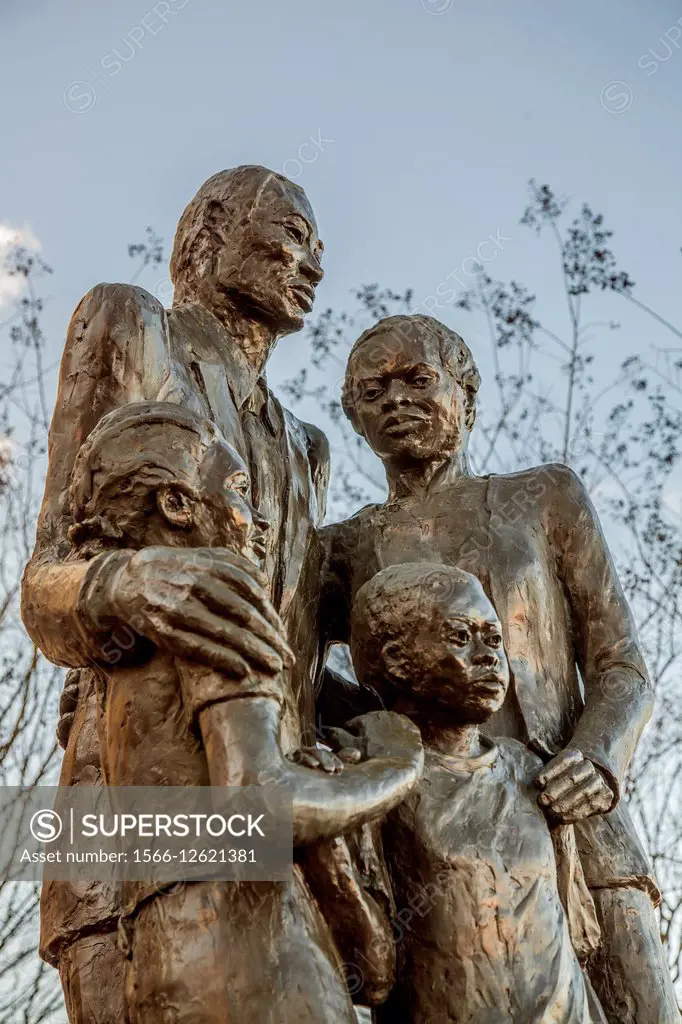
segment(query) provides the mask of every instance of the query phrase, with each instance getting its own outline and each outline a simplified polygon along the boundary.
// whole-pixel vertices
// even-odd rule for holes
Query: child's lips
[[[505,687],[505,680],[499,675],[495,673],[487,673],[485,675],[474,677],[473,682],[477,689],[484,690],[495,694]]]

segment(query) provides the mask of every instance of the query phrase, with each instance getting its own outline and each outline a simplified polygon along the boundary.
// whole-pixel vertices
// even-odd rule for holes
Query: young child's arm
[[[186,706],[198,721],[207,757],[210,781],[212,786],[285,785],[292,789],[294,844],[298,845],[341,834],[383,815],[403,800],[418,781],[423,767],[423,751],[419,730],[406,718],[392,712],[374,712],[356,719],[351,724],[368,760],[356,765],[347,765],[340,774],[331,774],[294,764],[284,756],[280,744],[281,697],[277,692],[277,680],[254,680],[251,689],[244,680],[234,685],[234,693],[229,693],[231,683],[222,674],[199,665],[177,661]]]

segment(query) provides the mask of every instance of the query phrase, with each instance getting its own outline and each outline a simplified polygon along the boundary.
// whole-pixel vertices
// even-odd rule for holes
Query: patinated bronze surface
[[[389,488],[388,500],[324,531],[327,555],[324,615],[328,640],[347,641],[350,634],[350,610],[358,590],[382,568],[410,561],[442,563],[470,571],[480,580],[499,617],[513,681],[506,700],[485,725],[486,734],[518,739],[546,761],[540,802],[553,823],[574,823],[584,872],[596,906],[603,934],[601,952],[593,956],[588,968],[610,1022],[676,1022],[679,1016],[653,913],[658,889],[620,794],[622,780],[642,730],[651,713],[653,697],[630,614],[596,515],[580,480],[564,465],[548,465],[509,476],[475,476],[469,465],[466,446],[474,424],[479,376],[471,354],[461,338],[430,317],[412,316],[384,320],[360,337],[349,359],[343,403],[352,423],[384,462]]]
[[[389,809],[409,792],[422,765],[418,729],[399,715],[381,711],[357,720],[358,742],[372,736],[374,757],[334,775],[297,765],[284,757],[280,742],[282,679],[251,669],[246,678],[236,680],[210,666],[176,658],[143,642],[110,665],[103,663],[96,674],[103,685],[101,743],[105,781],[112,786],[287,785],[293,793],[293,831],[295,845],[341,834]],[[298,973],[308,976],[322,950],[343,980],[331,943],[314,950],[311,938],[300,948],[317,910],[294,886],[294,899],[282,885],[263,883],[193,883],[199,890],[158,894],[154,883],[125,884],[123,926],[129,934],[130,956],[126,996],[127,1012],[132,1023],[192,1019],[199,1000],[205,1005],[204,1019],[229,1020],[237,1015],[228,1009],[238,991],[250,1006],[252,1020],[330,1020],[334,998],[316,990],[314,973],[303,994],[287,982]],[[135,403],[106,415],[88,437],[76,460],[71,488],[72,542],[76,558],[94,558],[104,551],[186,547],[191,557],[203,562],[209,549],[226,548],[243,557],[245,573],[265,556],[267,528],[249,500],[249,478],[244,462],[211,423],[171,403]],[[353,907],[371,902],[355,888]],[[265,992],[277,993],[277,1009],[264,1000]],[[161,909],[146,905],[152,897],[164,901]],[[245,617],[249,608],[242,602],[234,616]],[[322,936],[325,927],[319,919],[314,930]],[[240,937],[246,929],[250,938],[246,947]],[[218,908],[210,917],[199,908]],[[265,1005],[258,1010],[258,991]]]

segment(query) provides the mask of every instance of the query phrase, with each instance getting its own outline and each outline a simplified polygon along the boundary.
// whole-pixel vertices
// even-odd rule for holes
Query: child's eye
[[[424,374],[420,374],[413,378],[413,384],[418,387],[423,388],[428,387],[432,383],[433,379],[430,375]]]
[[[495,648],[501,646],[502,642],[502,638],[500,634],[495,633],[487,637],[486,641],[489,646]]]
[[[465,646],[470,640],[470,633],[466,630],[457,630],[451,634],[451,638],[452,642],[459,646]]]
[[[377,386],[371,386],[363,389],[362,394],[363,399],[371,401],[377,398],[381,392],[381,389]]]

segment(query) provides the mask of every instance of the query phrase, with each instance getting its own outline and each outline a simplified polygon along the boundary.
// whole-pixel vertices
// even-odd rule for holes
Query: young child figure
[[[559,895],[553,841],[534,783],[544,764],[516,739],[486,739],[478,729],[502,704],[509,684],[509,670],[497,615],[476,577],[459,569],[424,562],[386,567],[358,591],[352,615],[352,654],[359,678],[392,697],[390,705],[408,715],[420,727],[425,747],[425,771],[417,789],[387,817],[384,827],[384,846],[397,907],[412,909],[398,944],[399,970],[397,986],[376,1019],[394,1024],[590,1024],[605,1020],[585,979],[571,941],[566,917]]]
[[[292,762],[295,751],[283,751],[279,738],[283,702],[293,699],[279,677],[251,665],[245,677],[234,679],[208,665],[181,661],[135,633],[135,621],[102,644],[102,663],[96,667],[100,681],[100,742],[106,782],[112,786],[288,785],[292,793],[294,846],[336,836],[376,818],[397,804],[416,783],[424,759],[418,730],[409,720],[385,711],[358,719],[357,747],[372,756],[362,762],[320,771]],[[173,1021],[234,1024],[249,1006],[250,1020],[332,1024],[353,1018],[349,994],[338,981],[342,964],[298,863],[288,883],[195,882],[160,893],[153,883],[124,883],[126,908],[122,924],[131,954],[125,993],[130,1024],[164,1024],[173,1005]],[[245,594],[258,562],[267,526],[251,505],[249,477],[244,462],[211,423],[171,403],[139,403],[106,415],[85,441],[75,463],[69,496],[74,521],[69,535],[75,557],[88,559],[105,550],[128,549],[144,560],[145,549],[157,545],[188,548],[187,558],[200,559],[205,548],[226,547],[243,558]],[[179,573],[167,582],[177,595],[178,623],[189,631],[202,632],[202,611]],[[382,924],[379,909],[359,898],[352,903],[360,915]],[[258,612],[234,597],[234,616],[247,623]],[[390,958],[377,964],[378,984],[391,972]],[[276,1008],[262,998],[268,991],[283,993]],[[277,622],[259,622],[259,631],[276,634]],[[229,637],[230,622],[221,625]]]

